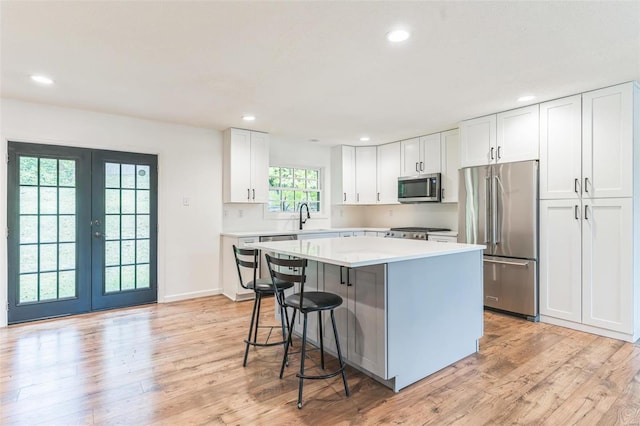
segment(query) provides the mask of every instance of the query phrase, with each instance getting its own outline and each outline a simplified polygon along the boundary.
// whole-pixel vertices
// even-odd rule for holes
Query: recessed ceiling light
[[[365,142],[371,141],[369,140],[371,139],[367,136],[364,136],[360,138],[360,141]]]
[[[526,95],[518,98],[518,101],[521,102],[526,102],[535,99],[535,96],[533,95]]]
[[[407,40],[410,36],[409,32],[405,30],[399,29],[395,30],[394,30],[387,33],[387,39],[391,42],[398,43],[396,42],[401,42]]]
[[[253,115],[245,115],[241,118],[245,121],[253,121],[257,118]]]
[[[45,85],[49,85],[53,84],[53,80],[50,78],[43,75],[31,75],[30,78],[35,82]]]

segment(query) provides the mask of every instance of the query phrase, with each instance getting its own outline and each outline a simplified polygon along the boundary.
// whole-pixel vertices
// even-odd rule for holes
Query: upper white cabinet
[[[534,160],[539,158],[539,105],[534,105],[517,109],[499,113],[496,117],[496,140],[495,161],[499,163]]]
[[[582,166],[582,186],[583,196],[594,197],[628,197],[632,195],[633,153],[633,120],[634,83],[626,83],[620,85],[584,93],[582,97],[583,103],[582,130],[583,135]]]
[[[461,141],[460,145],[461,167],[469,167],[497,163],[503,163],[539,159],[539,118],[538,105],[525,107],[496,114],[463,121],[460,124],[460,135]]]
[[[355,154],[355,147],[351,146],[341,145],[332,148],[331,153],[331,172],[332,176],[331,183],[333,204],[342,205],[355,204],[356,200],[356,192],[355,185],[356,181]]]
[[[442,132],[440,137],[441,145],[441,162],[442,166],[441,195],[441,201],[444,203],[451,203],[458,202],[459,158],[459,132],[457,128],[446,132]]]
[[[376,204],[377,200],[377,183],[376,179],[377,167],[377,150],[375,146],[355,147],[355,179],[356,203],[361,204]]]
[[[460,163],[461,167],[470,167],[489,164],[495,161],[496,157],[496,114],[460,122],[459,128],[460,132]]]
[[[224,181],[223,198],[225,203],[266,203],[268,199],[269,137],[267,133],[232,128],[225,130],[223,137],[224,165]]]
[[[377,204],[397,204],[397,178],[401,176],[401,142],[386,144],[377,146]]]
[[[632,196],[633,174],[633,95],[634,87],[632,82],[620,85],[548,102],[540,105],[540,154],[540,199],[591,198],[612,198]]]
[[[437,173],[441,172],[441,156],[440,133],[433,134],[401,141],[401,176],[408,176],[420,174]]]
[[[580,197],[580,187],[582,179],[582,99],[581,94],[560,99],[540,104],[540,199],[575,199]]]
[[[333,204],[343,205],[360,204],[397,204],[397,179],[399,175],[400,163],[400,142],[385,145],[356,147],[341,145],[332,148],[332,196]]]

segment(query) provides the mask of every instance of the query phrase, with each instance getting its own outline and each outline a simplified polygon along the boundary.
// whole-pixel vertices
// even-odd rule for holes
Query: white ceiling
[[[640,78],[640,2],[345,2],[83,1],[0,1],[1,96],[217,129],[233,126],[265,131],[301,143],[315,138],[328,145],[339,143],[358,144],[360,135],[370,135],[372,145],[453,128],[459,120],[520,106],[515,98],[531,92],[541,101]],[[405,26],[413,36],[403,45],[390,45],[384,34],[394,26]],[[28,79],[33,72],[50,75],[57,83],[50,87],[37,86]],[[258,119],[248,126],[240,118],[245,113],[254,113]]]

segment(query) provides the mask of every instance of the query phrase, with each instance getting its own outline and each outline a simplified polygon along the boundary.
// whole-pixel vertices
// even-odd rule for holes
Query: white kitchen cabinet
[[[628,334],[632,334],[634,325],[633,310],[633,251],[632,202],[631,198],[585,199],[582,211],[583,222],[582,231],[582,269],[583,275],[582,320],[584,324]]]
[[[504,163],[539,159],[539,107],[538,104],[498,113],[496,117],[496,138],[495,163]]]
[[[534,160],[539,158],[539,105],[525,107],[460,122],[460,145],[461,167],[468,167],[498,163],[503,163],[519,161]]]
[[[580,200],[565,199],[561,200],[540,200],[540,233],[539,238],[540,250],[539,275],[540,295],[539,306],[541,315],[546,315],[578,323],[582,321],[582,208]]]
[[[586,331],[606,330],[619,333],[606,335],[632,341],[638,338],[638,325],[634,324],[633,235],[632,198],[604,198],[600,199],[566,200],[541,200],[540,207],[540,310],[543,321],[548,322],[546,316],[594,327]]]
[[[355,147],[351,146],[342,145],[331,148],[331,172],[332,176],[331,183],[333,204],[338,205],[347,205],[356,203],[356,188]]]
[[[343,304],[335,310],[335,314],[342,354],[345,360],[354,365],[362,367],[382,378],[386,378],[386,336],[385,307],[386,301],[384,281],[385,277],[385,265],[379,265],[357,268],[348,268],[324,263],[324,290],[340,295],[343,299]],[[336,348],[329,314],[323,317],[324,344],[326,349],[335,353]]]
[[[240,238],[226,236],[222,236],[221,241],[222,266],[221,275],[223,294],[234,301],[246,300],[254,298],[254,292],[250,289],[244,289],[240,284],[235,258],[233,250],[233,244],[241,248],[250,243],[258,242],[259,236],[252,237]],[[241,268],[241,272],[245,283],[254,279],[252,271],[247,268]],[[260,277],[260,271],[259,269],[256,276]]]
[[[489,164],[495,162],[496,156],[495,150],[496,144],[496,114],[490,115],[463,121],[459,123],[460,137],[460,164],[461,168],[470,167]]]
[[[440,137],[441,145],[441,162],[442,166],[441,185],[441,201],[444,203],[454,203],[458,202],[458,191],[459,169],[459,132],[457,128],[446,132],[442,132]]]
[[[355,179],[356,203],[361,204],[377,204],[377,182],[376,178],[377,168],[377,148],[374,146],[355,147]]]
[[[583,196],[598,198],[607,197],[632,197],[633,175],[634,90],[639,89],[631,82],[582,94],[582,135],[583,139],[582,150],[582,188]]]
[[[582,95],[568,97],[540,104],[540,199],[580,199],[582,173]]]
[[[397,195],[397,180],[401,175],[401,142],[386,144],[377,146],[377,204],[398,204]]]
[[[401,141],[401,176],[408,176],[420,174],[441,173],[441,158],[440,133],[428,135]]]
[[[265,133],[233,128],[225,130],[223,137],[224,173],[224,181],[223,198],[225,203],[266,203],[268,199],[269,139],[269,135]]]

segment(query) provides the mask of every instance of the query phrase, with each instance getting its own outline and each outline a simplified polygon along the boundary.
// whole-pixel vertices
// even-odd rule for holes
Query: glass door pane
[[[90,240],[88,229],[83,229],[79,226],[83,218],[88,221],[88,209],[82,210],[78,201],[89,194],[90,163],[87,150],[9,142],[8,220],[9,224],[9,322],[14,323],[34,319],[89,311],[89,290],[86,286],[90,274],[86,266],[82,266],[83,259],[88,264],[88,244]],[[83,280],[86,288],[81,288]]]
[[[157,245],[156,230],[157,217],[156,174],[157,157],[150,155],[109,152],[99,152],[94,154],[94,174],[93,233],[93,260],[94,270],[93,301],[94,309],[98,309],[152,302],[157,299],[156,267],[156,249]]]

